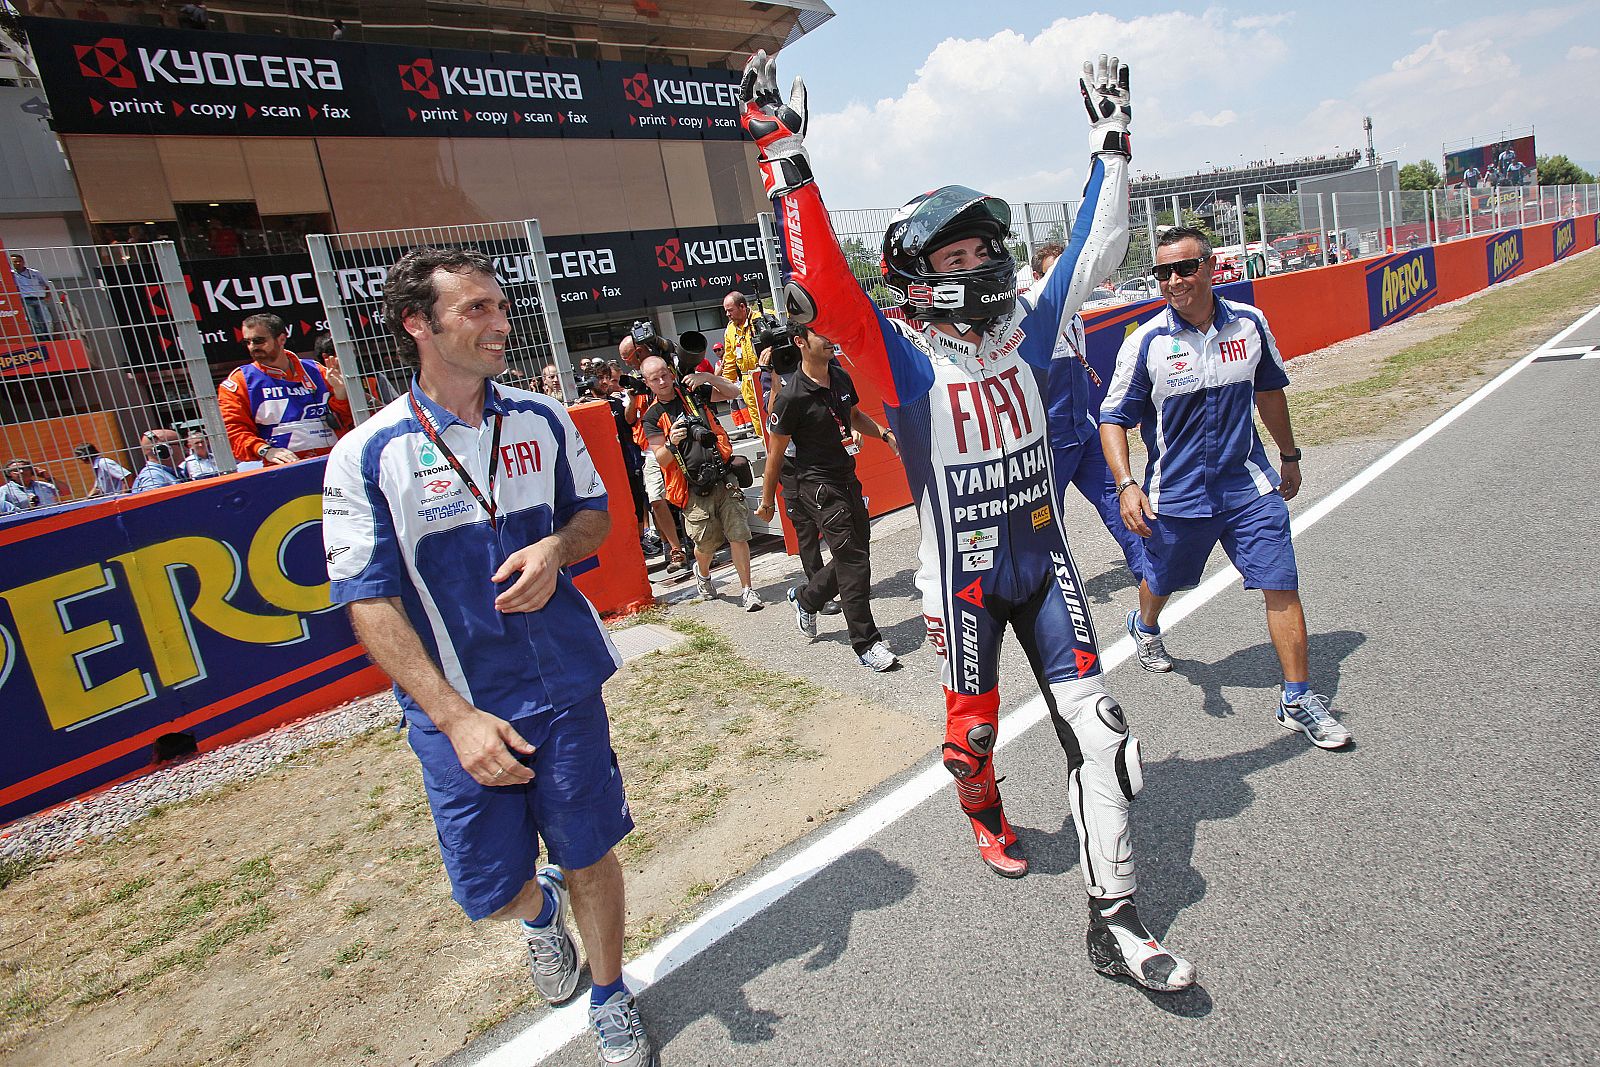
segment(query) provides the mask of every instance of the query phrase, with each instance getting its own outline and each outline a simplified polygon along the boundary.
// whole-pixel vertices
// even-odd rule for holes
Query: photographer
[[[740,486],[750,484],[752,472],[743,457],[734,457],[726,434],[709,406],[713,395],[729,400],[738,395],[739,387],[718,376],[697,371],[679,381],[665,359],[652,355],[641,363],[643,377],[655,398],[643,415],[647,439],[660,466],[669,502],[684,510],[685,523],[696,557],[695,575],[700,596],[706,600],[715,596],[709,568],[716,549],[726,540],[741,584],[740,604],[747,611],[758,611],[765,605],[751,586],[748,514]]]
[[[683,552],[683,543],[678,534],[678,519],[667,499],[667,480],[645,433],[645,410],[655,399],[637,370],[646,358],[663,353],[666,348],[648,319],[639,321],[616,349],[630,372],[618,373],[618,382],[627,392],[627,421],[634,429],[634,442],[645,460],[642,476],[645,481],[645,498],[650,504],[650,516],[659,540],[667,544],[667,574],[676,574],[691,568]],[[651,555],[647,544],[645,555]]]
[[[183,481],[178,470],[179,438],[175,431],[165,428],[147,430],[141,437],[141,447],[146,461],[145,465],[134,478],[130,492],[135,493],[179,484]]]
[[[884,441],[899,455],[894,434],[859,411],[856,388],[848,373],[833,359],[834,343],[804,326],[789,326],[767,331],[760,340],[772,372],[789,380],[775,396],[768,422],[768,452],[758,519],[770,520],[787,445],[794,442],[794,501],[791,506],[810,514],[830,549],[831,560],[788,593],[801,633],[816,638],[818,611],[837,594],[840,598],[852,646],[862,664],[880,672],[894,668],[899,662],[882,638],[871,612],[870,540],[869,517],[855,467],[856,442],[852,430]]]

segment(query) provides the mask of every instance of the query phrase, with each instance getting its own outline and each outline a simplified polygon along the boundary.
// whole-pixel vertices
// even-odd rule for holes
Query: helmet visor
[[[914,257],[922,256],[931,250],[929,243],[937,238],[941,244],[956,237],[954,233],[940,234],[959,218],[965,231],[969,224],[989,222],[997,225],[1002,233],[1009,231],[1011,218],[1009,206],[1003,201],[964,186],[949,186],[937,190],[919,203],[904,223],[897,242],[905,254]],[[970,218],[961,218],[966,213]]]

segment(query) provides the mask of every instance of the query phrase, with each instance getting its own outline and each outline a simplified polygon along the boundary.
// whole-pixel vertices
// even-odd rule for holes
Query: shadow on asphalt
[[[1259,713],[1270,716],[1273,710],[1271,688],[1281,680],[1281,671],[1276,653],[1270,640],[1235,651],[1214,664],[1172,655],[1174,650],[1169,643],[1168,652],[1174,664],[1174,671],[1202,690],[1204,712],[1214,717],[1223,718],[1235,715],[1235,709],[1223,695],[1223,687],[1241,687],[1263,691]],[[1365,642],[1366,635],[1350,629],[1309,635],[1309,658],[1312,689],[1331,697],[1337,692],[1342,661]],[[1168,706],[1181,707],[1182,698]]]
[[[783,1014],[751,1005],[744,988],[750,981],[781,961],[798,960],[804,971],[816,971],[836,963],[848,947],[853,917],[858,913],[892,906],[910,895],[916,880],[912,871],[869,848],[849,852],[788,895],[783,908],[764,911],[643,993],[650,1032],[659,1048],[707,1014],[722,1024],[735,1045],[763,1043],[777,1038]]]

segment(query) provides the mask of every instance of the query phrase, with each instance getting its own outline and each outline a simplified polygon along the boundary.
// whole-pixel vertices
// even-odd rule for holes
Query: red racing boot
[[[1029,864],[1022,852],[1020,841],[998,802],[998,791],[994,790],[996,803],[980,810],[967,812],[973,828],[981,859],[996,873],[1005,878],[1020,878],[1028,873]]]

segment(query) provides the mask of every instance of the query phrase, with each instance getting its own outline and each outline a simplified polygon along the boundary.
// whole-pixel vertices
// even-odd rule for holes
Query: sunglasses
[[[1208,257],[1190,258],[1168,263],[1153,265],[1152,274],[1160,281],[1168,281],[1175,272],[1180,277],[1186,278],[1194,276]]]

